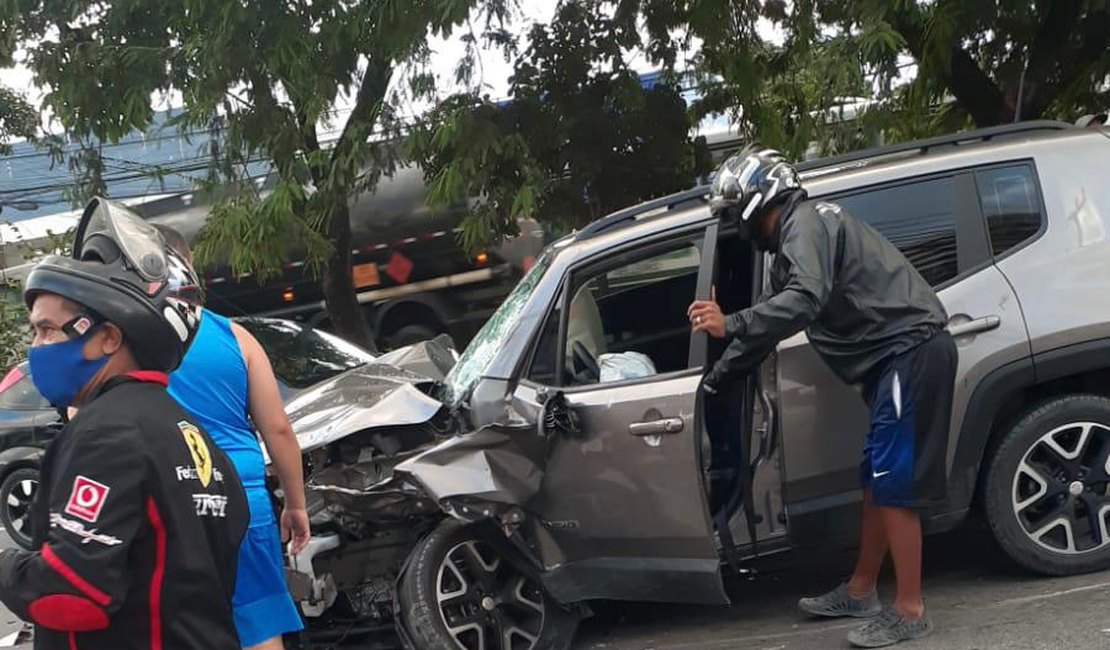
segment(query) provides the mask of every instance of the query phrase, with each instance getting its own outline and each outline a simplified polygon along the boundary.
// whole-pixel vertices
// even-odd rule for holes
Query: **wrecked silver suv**
[[[287,405],[305,453],[314,535],[308,550],[291,560],[290,586],[308,617],[393,625],[410,648],[514,649],[567,648],[585,602],[600,599],[726,604],[721,568],[759,555],[854,538],[859,512],[858,461],[867,419],[857,391],[836,379],[800,334],[782,342],[754,376],[727,388],[729,399],[701,402],[698,382],[724,346],[690,330],[685,311],[691,301],[715,293],[726,313],[749,306],[765,285],[766,260],[711,218],[698,189],[611,215],[550,246],[458,359],[441,340],[404,349],[317,386]],[[902,145],[799,166],[811,196],[834,200],[887,236],[939,291],[960,356],[948,457],[949,504],[925,515],[927,532],[952,529],[974,510],[982,512],[1003,549],[1021,565],[1045,573],[1070,573],[1110,567],[1110,195],[1102,175],[1110,163],[1110,137],[1105,129],[1076,129],[1053,123],[1025,123]]]

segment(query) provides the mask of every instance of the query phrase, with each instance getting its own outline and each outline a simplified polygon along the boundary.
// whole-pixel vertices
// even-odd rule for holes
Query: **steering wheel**
[[[575,340],[572,345],[572,370],[576,379],[596,382],[600,380],[600,368],[596,359],[593,355],[580,340]]]

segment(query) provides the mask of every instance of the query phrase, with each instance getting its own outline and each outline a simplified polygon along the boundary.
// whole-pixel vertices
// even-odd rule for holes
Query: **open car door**
[[[547,372],[531,372],[518,386],[516,399],[537,402],[539,397],[561,393],[579,420],[578,432],[551,434],[541,489],[527,508],[539,521],[535,533],[546,589],[562,602],[602,599],[726,604],[703,477],[700,440],[703,434],[699,388],[706,356],[706,334],[691,335],[686,310],[693,297],[709,298],[718,226],[714,223],[613,252],[573,269],[558,307],[549,314],[536,354],[552,353]]]

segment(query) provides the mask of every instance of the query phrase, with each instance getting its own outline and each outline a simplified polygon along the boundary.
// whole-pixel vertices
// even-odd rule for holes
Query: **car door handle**
[[[962,323],[949,326],[949,332],[953,337],[957,337],[970,335],[988,331],[998,328],[1001,322],[1000,317],[992,315]]]
[[[629,434],[637,436],[642,436],[680,433],[684,428],[684,422],[682,418],[675,417],[652,421],[642,422],[636,422],[629,425]]]

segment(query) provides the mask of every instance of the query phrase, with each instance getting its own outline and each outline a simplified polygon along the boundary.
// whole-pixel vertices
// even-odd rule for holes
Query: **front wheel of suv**
[[[564,650],[570,647],[577,624],[577,618],[553,601],[538,583],[522,573],[474,534],[472,528],[447,519],[417,544],[401,582],[399,592],[402,622],[418,648],[426,650]]]
[[[990,461],[984,489],[984,502],[987,519],[995,538],[1006,553],[1019,564],[1036,572],[1053,575],[1085,573],[1110,567],[1110,399],[1092,395],[1074,395],[1054,399],[1037,406],[1006,433]]]

